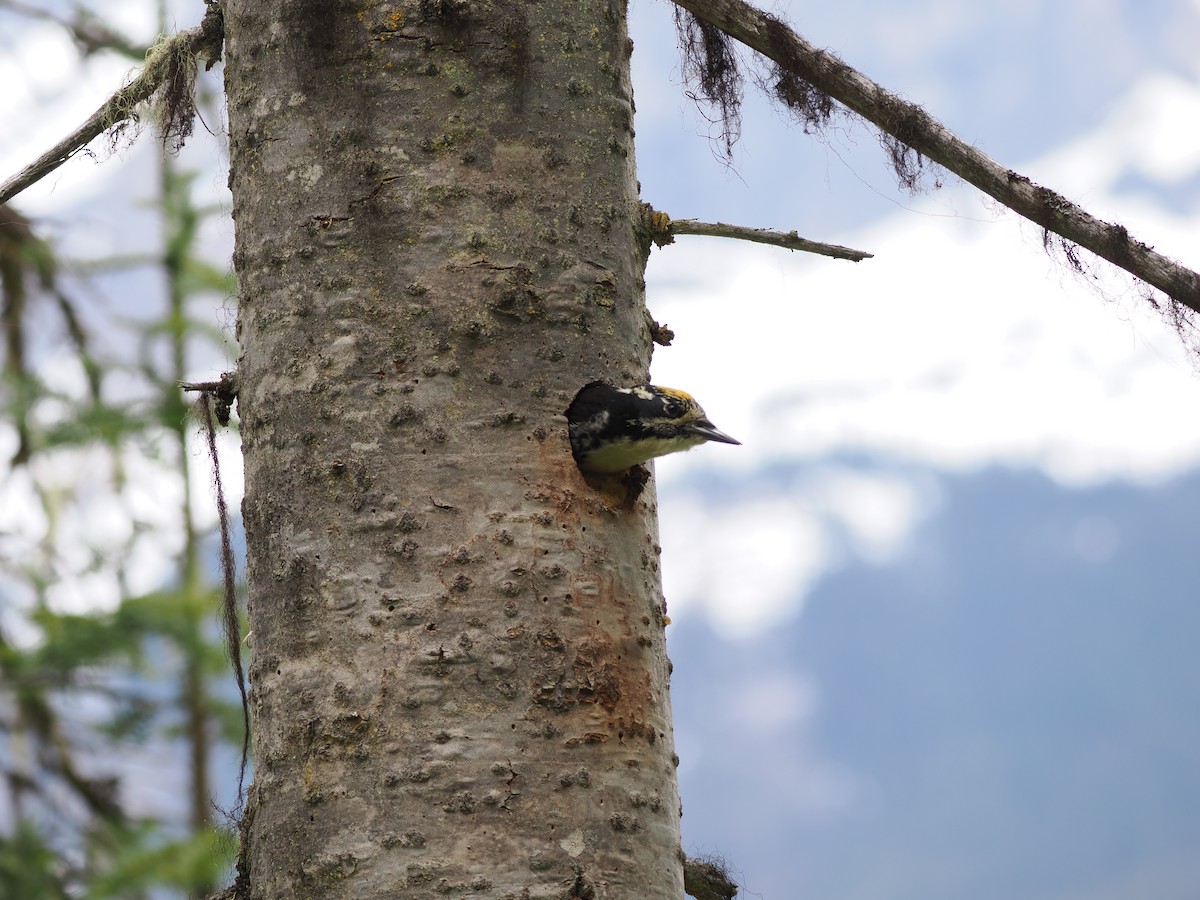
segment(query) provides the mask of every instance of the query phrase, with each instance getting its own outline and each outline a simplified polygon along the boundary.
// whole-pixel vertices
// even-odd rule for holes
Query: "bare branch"
[[[799,236],[795,230],[786,233],[772,230],[719,223],[709,223],[691,219],[672,219],[668,226],[673,235],[685,234],[731,238],[776,246],[791,250],[797,250],[855,262],[874,257],[871,253],[838,245],[816,242]]]
[[[177,78],[180,55],[205,56],[208,68],[220,59],[223,34],[219,8],[211,5],[203,23],[199,26],[176,34],[151,48],[143,68],[130,83],[116,92],[79,127],[27,167],[0,186],[0,204],[4,203],[56,169],[87,146],[94,138],[121,123],[136,117],[136,106],[150,98],[164,83]]]
[[[1066,198],[1001,165],[956,136],[919,107],[896,96],[829,53],[817,49],[776,18],[737,0],[673,0],[677,5],[718,28],[829,95],[917,153],[937,163],[1027,219],[1131,273],[1196,312],[1200,312],[1200,275],[1131,237],[1123,226],[1099,220]]]
[[[870,253],[838,245],[812,241],[801,237],[794,230],[787,233],[765,229],[719,223],[710,223],[692,219],[671,219],[666,213],[656,210],[648,204],[642,204],[643,219],[650,241],[660,247],[673,243],[676,236],[682,234],[720,237],[743,240],[812,253],[857,262],[874,256]]]

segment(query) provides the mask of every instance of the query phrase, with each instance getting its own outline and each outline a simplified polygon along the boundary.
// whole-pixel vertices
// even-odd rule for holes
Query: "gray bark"
[[[598,377],[624,383],[645,379],[650,351],[642,278],[646,242],[637,204],[625,10],[622,2],[519,3],[515,0],[372,3],[229,0],[226,13],[227,84],[239,291],[240,397],[244,457],[255,772],[244,821],[240,897],[682,897],[682,869],[653,486],[632,507],[583,481],[572,460],[562,412],[579,386]]]

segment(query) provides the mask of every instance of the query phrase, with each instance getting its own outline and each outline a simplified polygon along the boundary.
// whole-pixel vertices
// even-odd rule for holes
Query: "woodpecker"
[[[740,445],[739,441],[720,431],[709,421],[703,409],[691,395],[679,390],[651,385],[617,388],[600,381],[588,383],[579,391],[566,411],[573,456],[583,472],[610,473],[620,472],[659,456],[689,449],[709,441]]]

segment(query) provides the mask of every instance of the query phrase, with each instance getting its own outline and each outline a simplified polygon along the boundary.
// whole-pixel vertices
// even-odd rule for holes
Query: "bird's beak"
[[[709,441],[713,441],[736,445],[740,445],[741,442],[715,428],[710,422],[704,421],[699,421],[689,425],[687,429],[688,431]]]

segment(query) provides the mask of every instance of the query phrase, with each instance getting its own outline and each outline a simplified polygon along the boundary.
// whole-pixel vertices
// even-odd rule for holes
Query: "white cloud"
[[[673,561],[664,570],[664,589],[672,616],[700,601],[726,634],[736,636],[751,633],[766,623],[777,621],[793,608],[795,599],[825,571],[830,553],[821,524],[801,500],[763,498],[716,510],[681,497],[662,504],[664,557]]]
[[[865,474],[830,468],[820,460],[837,453],[861,452],[954,471],[1001,464],[1036,468],[1065,483],[1082,484],[1116,477],[1149,480],[1167,477],[1200,463],[1200,367],[1125,278],[1096,262],[1097,281],[1076,275],[1065,261],[1046,256],[1036,230],[980,200],[969,187],[950,187],[919,202],[918,209],[838,240],[878,254],[857,265],[711,239],[686,239],[654,255],[647,278],[650,311],[678,333],[674,346],[655,353],[654,381],[694,392],[717,426],[743,440],[743,447],[708,446],[659,462],[666,591],[675,612],[702,606],[726,635],[750,635],[796,612],[810,589],[850,554],[878,564],[894,556],[937,503],[936,493],[902,475]],[[1200,168],[1200,85],[1157,77],[1133,87],[1112,120],[1033,169],[1038,176],[1130,227],[1133,234],[1194,264],[1200,213],[1175,217],[1111,191],[1130,170],[1169,184]],[[801,463],[817,467],[804,479],[764,496],[705,499],[699,471],[751,485],[756,474]],[[1090,522],[1073,535],[1078,554],[1099,562],[1114,552],[1119,537]]]
[[[855,265],[709,239],[684,239],[651,258],[648,295],[652,313],[677,331],[675,346],[655,354],[654,380],[692,391],[720,427],[743,440],[745,447],[723,453],[708,447],[687,456],[686,463],[752,468],[773,459],[811,458],[846,449],[877,451],[956,469],[1000,463],[1036,466],[1064,481],[1079,482],[1118,476],[1152,478],[1170,475],[1200,461],[1200,417],[1182,413],[1200,407],[1200,379],[1176,336],[1142,301],[1127,279],[1096,262],[1097,282],[1075,275],[1065,261],[1046,256],[1036,230],[978,200],[969,187],[950,187],[921,203],[918,214],[906,213],[841,241],[870,250],[877,257]],[[1081,140],[1073,152],[1033,167],[1055,173],[1075,159],[1097,180],[1084,202],[1128,224],[1135,235],[1196,264],[1194,246],[1200,215],[1176,217],[1106,192],[1122,173],[1136,167],[1161,178],[1179,179],[1183,160],[1200,169],[1200,156],[1136,148],[1177,138],[1178,118],[1196,121],[1200,88],[1175,81],[1163,87],[1132,89],[1139,105],[1158,103],[1164,108],[1145,111],[1140,142]]]
[[[1185,178],[1200,169],[1200,90],[1195,82],[1165,73],[1155,73],[1138,82],[1113,107],[1109,114],[1097,129],[1065,145],[1032,168],[1036,177],[1052,181],[1057,190],[1070,194],[1086,192],[1098,200],[1097,187],[1109,188],[1126,171],[1133,170],[1167,183]]]
[[[702,483],[683,481],[667,476],[660,488],[661,539],[664,547],[664,589],[672,616],[703,609],[726,638],[748,637],[796,613],[812,586],[851,555],[879,565],[901,552],[914,529],[938,503],[935,490],[906,476],[855,471],[842,466],[820,465],[802,470],[785,482],[746,481],[737,491],[709,494]]]
[[[868,561],[881,564],[895,557],[903,548],[913,529],[929,510],[929,494],[922,496],[914,482],[845,470],[821,471],[813,477],[817,489],[823,497],[825,508],[845,527],[859,554]]]
[[[817,706],[817,688],[812,680],[787,670],[756,674],[752,691],[744,684],[731,686],[730,695],[720,706],[731,710],[733,717],[748,729],[768,735],[782,731],[796,724],[802,724],[812,718]]]

